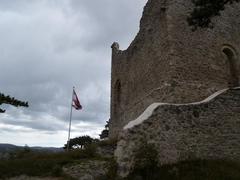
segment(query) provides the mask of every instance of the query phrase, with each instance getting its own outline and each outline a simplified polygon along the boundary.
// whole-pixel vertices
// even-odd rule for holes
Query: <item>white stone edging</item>
[[[206,103],[212,100],[221,94],[222,94],[228,90],[230,89],[228,88],[227,88],[216,92],[207,98],[202,101],[198,102],[188,103],[183,104],[165,103],[154,103],[147,107],[145,111],[137,118],[136,119],[131,121],[126,125],[123,128],[123,130],[125,130],[133,128],[133,127],[142,123],[146,120],[153,114],[154,110],[160,106],[167,105],[179,106],[184,105],[195,105],[199,104]],[[235,89],[240,89],[240,87],[235,87],[237,88],[232,88]]]

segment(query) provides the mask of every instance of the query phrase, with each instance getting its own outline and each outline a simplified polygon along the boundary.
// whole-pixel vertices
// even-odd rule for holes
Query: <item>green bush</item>
[[[134,163],[132,171],[131,171],[129,176],[128,179],[137,179],[141,177],[142,178],[146,180],[153,180],[158,179],[158,172],[159,168],[158,157],[158,153],[153,145],[152,145],[145,143],[139,148],[139,151],[135,154],[134,159]]]
[[[200,160],[200,159],[184,161],[174,164],[168,165],[164,165],[160,166],[158,160],[158,154],[154,146],[147,144],[141,146],[138,152],[134,155],[134,159],[135,163],[133,168],[129,175],[125,180],[240,180],[240,162],[229,161],[223,160]]]
[[[115,180],[117,176],[117,165],[116,161],[112,158],[113,159],[109,159],[108,162],[108,171],[106,175],[102,177],[98,177],[100,178],[96,180]]]

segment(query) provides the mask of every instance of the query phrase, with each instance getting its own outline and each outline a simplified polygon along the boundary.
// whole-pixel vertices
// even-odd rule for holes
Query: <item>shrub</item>
[[[139,151],[135,154],[134,159],[134,163],[133,168],[129,175],[128,179],[135,179],[139,177],[140,177],[146,180],[153,180],[157,179],[158,175],[159,166],[158,157],[158,153],[154,146],[150,144],[145,143],[140,146]]]
[[[159,155],[155,147],[152,145],[146,143],[140,147],[138,152],[134,156],[134,165],[132,170],[126,180],[240,180],[240,162],[229,161],[225,160],[203,160],[199,159],[182,161],[175,164],[165,165],[160,166],[158,160]]]

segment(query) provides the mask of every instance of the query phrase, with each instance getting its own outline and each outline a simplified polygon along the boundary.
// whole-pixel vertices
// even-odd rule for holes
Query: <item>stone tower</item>
[[[176,103],[187,103],[200,101],[217,91],[228,87],[239,85],[239,81],[240,25],[240,21],[239,4],[230,5],[222,12],[220,16],[213,19],[214,25],[214,29],[199,29],[193,32],[189,26],[186,20],[193,7],[191,0],[149,0],[144,9],[143,16],[140,23],[140,31],[127,49],[123,51],[119,49],[119,45],[115,42],[112,46],[111,104],[110,133],[110,137],[116,137],[121,129],[130,121],[136,118],[151,104],[155,102]]]

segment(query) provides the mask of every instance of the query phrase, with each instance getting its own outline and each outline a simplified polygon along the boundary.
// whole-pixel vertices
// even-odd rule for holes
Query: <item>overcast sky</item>
[[[41,146],[62,146],[67,140],[67,135],[71,98],[72,86],[76,86],[76,91],[83,107],[83,111],[73,111],[72,137],[83,135],[89,135],[95,137],[100,133],[109,117],[110,101],[110,92],[111,44],[115,41],[120,42],[120,49],[126,49],[137,33],[139,29],[139,23],[146,0],[33,0],[0,0],[0,92],[14,97],[21,100],[28,101],[30,106],[29,108],[17,108],[10,106],[0,106],[8,111],[4,114],[0,114],[0,143],[10,143],[18,145]]]

